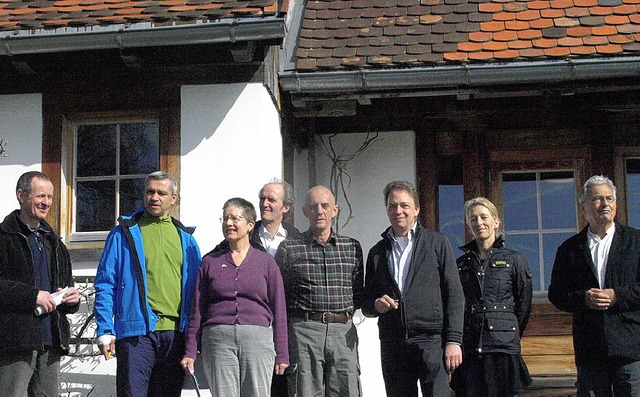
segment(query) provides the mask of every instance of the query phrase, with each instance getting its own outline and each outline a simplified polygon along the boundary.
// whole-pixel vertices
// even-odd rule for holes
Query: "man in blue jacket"
[[[407,397],[416,396],[419,382],[424,397],[441,397],[450,395],[447,372],[451,372],[463,362],[461,349],[463,325],[464,295],[450,244],[444,235],[422,227],[417,220],[419,209],[419,200],[417,192],[411,183],[404,181],[395,181],[388,184],[383,191],[387,213],[391,226],[383,232],[382,238],[369,252],[366,267],[364,299],[362,310],[367,317],[378,317],[382,370],[388,397]]]
[[[184,335],[188,322],[201,255],[197,244],[192,235],[194,229],[185,227],[168,213],[177,200],[177,184],[175,178],[167,173],[158,171],[148,175],[145,181],[144,208],[129,216],[121,216],[118,225],[110,232],[99,264],[95,281],[96,294],[95,303],[95,315],[99,348],[107,360],[115,350],[118,360],[116,376],[118,396],[180,396],[184,375],[179,363],[184,353]]]

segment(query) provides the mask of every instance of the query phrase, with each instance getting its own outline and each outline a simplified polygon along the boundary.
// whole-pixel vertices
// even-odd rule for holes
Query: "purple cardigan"
[[[202,330],[206,326],[216,324],[229,324],[254,325],[267,327],[272,326],[276,356],[275,364],[289,364],[286,306],[282,277],[275,260],[267,253],[250,247],[246,257],[240,266],[235,266],[228,249],[206,255],[203,259],[197,278],[194,302],[188,326],[185,356],[195,360]]]

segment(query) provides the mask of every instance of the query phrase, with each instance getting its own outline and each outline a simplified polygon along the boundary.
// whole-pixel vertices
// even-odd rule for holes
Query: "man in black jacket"
[[[450,395],[447,372],[451,372],[463,362],[461,349],[463,324],[464,296],[450,244],[444,235],[422,227],[417,220],[419,209],[418,195],[412,184],[406,181],[393,181],[384,188],[384,196],[387,213],[391,225],[382,235],[382,239],[369,251],[366,268],[365,285],[365,298],[362,309],[367,317],[378,317],[382,370],[388,397],[408,397],[417,395],[418,381],[424,397],[440,397]]]
[[[577,373],[578,396],[612,397],[612,386],[616,397],[640,396],[640,231],[615,222],[616,210],[616,189],[611,180],[603,176],[593,176],[584,183],[579,200],[581,210],[589,224],[580,233],[568,239],[558,248],[552,272],[548,295],[549,299],[558,309],[573,313],[573,338]]]
[[[68,251],[45,220],[53,200],[53,185],[47,176],[40,172],[33,171],[23,174],[18,180],[16,193],[21,208],[9,214],[0,225],[0,389],[5,396],[58,396],[59,358],[68,351],[70,337],[69,324],[65,315],[76,312],[79,306],[79,293],[73,286],[72,269]],[[70,287],[58,299],[52,294],[66,287]]]

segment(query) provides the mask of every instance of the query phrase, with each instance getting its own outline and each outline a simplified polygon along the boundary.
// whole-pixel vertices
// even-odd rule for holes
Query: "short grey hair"
[[[270,181],[263,185],[259,192],[259,199],[262,195],[263,191],[266,186],[272,184],[280,184],[283,188],[283,197],[284,195],[283,201],[284,205],[288,205],[288,206],[292,207],[294,202],[294,195],[292,186],[287,182],[279,178],[275,177],[270,180]]]
[[[238,207],[242,211],[242,215],[250,222],[256,223],[257,214],[255,208],[252,203],[245,199],[238,197],[233,198],[229,199],[224,203],[223,208],[224,212],[229,206],[233,206]]]
[[[594,186],[601,185],[607,185],[613,192],[613,196],[615,200],[616,198],[617,190],[614,184],[609,178],[602,175],[594,175],[587,180],[584,184],[581,191],[579,198],[579,203],[581,204],[587,201],[588,197],[588,190]]]
[[[145,186],[146,186],[149,180],[163,180],[168,179],[171,181],[172,187],[172,194],[176,194],[178,189],[178,185],[176,180],[172,175],[167,172],[161,171],[155,171],[148,175],[145,179]]]

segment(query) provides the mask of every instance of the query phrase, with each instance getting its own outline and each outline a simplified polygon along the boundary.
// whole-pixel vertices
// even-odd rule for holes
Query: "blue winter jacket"
[[[98,337],[102,335],[115,335],[117,339],[135,336],[141,336],[154,331],[159,317],[152,311],[147,298],[148,289],[147,285],[145,256],[141,232],[138,221],[145,209],[140,209],[130,216],[120,216],[118,225],[108,235],[100,262],[98,266],[95,282],[96,293],[94,311]],[[185,332],[191,308],[198,269],[201,263],[201,256],[199,248],[192,234],[195,229],[185,227],[177,219],[171,218],[181,237],[183,258],[182,275],[182,293],[180,313],[179,332]]]

